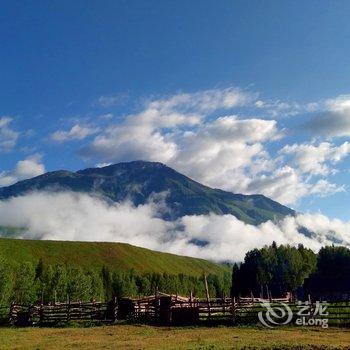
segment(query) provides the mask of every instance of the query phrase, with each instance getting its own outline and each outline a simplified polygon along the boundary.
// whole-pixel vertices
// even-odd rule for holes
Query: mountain
[[[242,195],[211,188],[203,185],[172,169],[161,163],[155,162],[133,161],[134,162],[121,163],[100,168],[90,168],[76,172],[64,171],[56,171],[47,173],[28,180],[21,181],[11,186],[0,188],[0,199],[7,199],[11,197],[18,196],[34,190],[43,190],[54,191],[67,190],[101,195],[108,200],[115,202],[130,199],[136,205],[143,204],[151,199],[160,200],[158,194],[162,192],[169,210],[162,213],[165,219],[172,220],[185,215],[197,215],[213,213],[221,215],[230,214],[247,223],[257,225],[268,220],[277,220],[287,215],[295,215],[294,211],[262,195]]]
[[[121,243],[91,242],[40,241],[34,240],[12,239],[0,238],[0,248],[1,256],[10,262],[30,262],[36,265],[41,258],[46,265],[65,264],[71,266],[89,269],[98,270],[105,266],[114,271],[128,271],[133,270],[138,273],[145,273],[152,272],[159,273],[178,274],[182,273],[187,275],[200,277],[205,273],[219,274],[226,273],[230,271],[227,265],[218,264],[201,259],[158,252],[143,248]]]

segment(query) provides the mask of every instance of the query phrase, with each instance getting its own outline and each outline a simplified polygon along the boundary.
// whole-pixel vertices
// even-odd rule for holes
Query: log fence
[[[107,303],[97,302],[86,302],[84,303],[80,301],[77,302],[57,303],[45,305],[44,304],[36,305],[22,305],[14,303],[11,304],[9,315],[9,323],[13,325],[20,326],[34,325],[47,326],[67,323],[72,321],[87,322],[111,323],[117,321],[118,305],[115,299],[111,301]]]
[[[46,305],[42,304],[29,306],[12,303],[9,312],[8,320],[12,324],[18,326],[43,326],[58,325],[71,322],[113,323],[122,320],[128,320],[134,322],[142,322],[166,325],[191,325],[213,323],[236,324],[255,324],[259,322],[258,316],[259,312],[267,312],[263,304],[267,302],[275,306],[287,304],[295,319],[300,304],[290,298],[274,298],[264,299],[251,297],[247,298],[211,298],[207,297],[203,299],[176,295],[169,295],[158,292],[151,296],[142,298],[128,298],[114,299],[109,302],[84,302],[78,301],[73,303],[69,300],[65,303],[54,303]],[[350,301],[340,301],[327,302],[327,317],[329,325],[350,326]],[[310,312],[308,319],[316,317],[317,304],[308,299],[308,308]]]

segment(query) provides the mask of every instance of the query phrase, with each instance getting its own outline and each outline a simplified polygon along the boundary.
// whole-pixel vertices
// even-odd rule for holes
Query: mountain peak
[[[97,173],[108,173],[112,172],[117,169],[140,170],[140,171],[145,169],[148,168],[154,169],[159,168],[170,168],[165,165],[165,164],[158,162],[145,161],[141,160],[137,160],[135,161],[125,162],[115,163],[117,164],[112,164],[101,167],[82,169],[84,170],[77,171],[78,174]]]
[[[294,215],[294,211],[262,195],[242,195],[211,188],[203,185],[193,180],[162,163],[138,160],[136,161],[119,163],[99,168],[90,168],[78,171],[75,173],[67,171],[50,172],[32,179],[23,181],[8,187],[0,188],[0,199],[21,195],[31,191],[39,190],[52,191],[62,191],[62,190],[95,194],[97,193],[114,202],[119,202],[127,199],[132,201],[134,205],[145,204],[157,193],[167,193],[165,201],[169,210],[163,217],[167,219],[175,219],[187,215],[206,215],[210,213],[221,215],[230,214],[247,223],[256,225],[268,220],[276,220],[288,215]]]

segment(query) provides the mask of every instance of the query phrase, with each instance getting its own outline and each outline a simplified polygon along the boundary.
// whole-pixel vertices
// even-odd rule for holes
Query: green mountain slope
[[[7,261],[20,262],[30,262],[37,264],[41,258],[46,265],[60,263],[83,268],[100,270],[104,265],[115,271],[128,271],[132,269],[139,274],[150,272],[176,274],[182,273],[193,276],[201,276],[205,273],[219,274],[230,271],[227,266],[213,263],[206,260],[153,251],[151,250],[121,243],[85,242],[47,241],[26,240],[16,239],[0,238],[0,256],[4,257]]]
[[[35,190],[46,190],[51,191],[66,190],[89,193],[97,193],[114,202],[131,199],[135,205],[144,204],[157,193],[166,193],[166,204],[170,210],[163,213],[163,217],[170,220],[186,215],[198,215],[212,213],[221,215],[226,214],[232,214],[244,222],[256,225],[269,220],[276,220],[288,215],[295,215],[294,211],[262,195],[249,195],[235,194],[205,186],[160,163],[137,161],[126,163],[121,163],[101,168],[91,168],[76,172],[62,171],[51,172],[31,179],[22,181],[8,187],[0,188],[0,199],[5,199]]]

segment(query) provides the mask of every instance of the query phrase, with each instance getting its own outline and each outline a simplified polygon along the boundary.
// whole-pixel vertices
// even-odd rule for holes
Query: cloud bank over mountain
[[[348,140],[350,97],[346,94],[326,99],[301,103],[263,98],[262,94],[248,89],[233,86],[190,92],[178,92],[167,95],[155,95],[132,102],[128,97],[130,108],[118,109],[125,97],[114,94],[99,97],[84,114],[63,117],[57,124],[47,128],[40,124],[46,132],[45,138],[30,138],[31,131],[35,134],[35,129],[16,131],[15,117],[0,117],[0,152],[17,152],[16,160],[12,164],[12,169],[8,167],[0,172],[0,186],[5,186],[19,180],[40,174],[40,167],[45,168],[43,160],[48,160],[51,169],[79,167],[107,164],[136,160],[141,160],[162,162],[203,184],[235,193],[252,194],[263,194],[281,203],[300,210],[313,206],[314,210],[325,209],[333,216],[334,212],[325,205],[348,196],[346,178],[349,170],[350,148]],[[18,171],[18,165],[26,163],[29,167],[28,159],[34,159],[38,153],[44,158],[36,161],[37,167],[31,173]]]
[[[206,185],[238,193],[252,194],[261,193],[287,205],[296,205],[300,199],[312,195],[323,197],[344,191],[345,186],[332,182],[331,176],[337,172],[336,166],[346,159],[350,152],[349,142],[337,143],[318,139],[312,130],[312,140],[290,143],[284,139],[294,131],[279,126],[279,118],[307,114],[314,115],[316,131],[324,115],[340,113],[342,118],[347,112],[348,99],[344,97],[336,99],[305,104],[289,103],[281,101],[265,101],[259,98],[259,94],[232,87],[231,88],[206,90],[190,93],[179,93],[166,98],[146,100],[141,106],[138,113],[130,114],[116,123],[111,122],[88,143],[81,148],[80,153],[86,160],[96,159],[96,163],[114,163],[139,159],[162,162]],[[338,135],[326,132],[326,137]]]
[[[350,222],[343,222],[339,220],[332,220],[320,214],[313,215],[307,214],[288,217],[276,223],[269,221],[257,226],[246,224],[231,215],[212,215],[185,216],[175,221],[166,221],[160,218],[160,212],[165,210],[162,202],[150,202],[144,205],[134,206],[129,202],[110,204],[101,198],[79,193],[65,192],[52,193],[46,192],[33,192],[26,195],[12,198],[8,200],[0,202],[0,226],[22,227],[24,231],[18,235],[22,238],[82,241],[108,241],[123,242],[145,247],[156,250],[220,261],[226,260],[235,261],[241,261],[248,250],[268,244],[274,241],[280,244],[287,244],[296,245],[300,243],[315,250],[324,245],[331,244],[335,242],[350,246]],[[309,237],[299,232],[302,227],[314,233]]]

